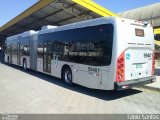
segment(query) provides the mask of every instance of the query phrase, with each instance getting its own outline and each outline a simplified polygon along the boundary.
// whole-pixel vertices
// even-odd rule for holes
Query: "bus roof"
[[[53,32],[65,30],[73,29],[77,28],[81,28],[89,26],[93,26],[101,24],[103,24],[107,23],[106,20],[113,20],[117,18],[111,17],[100,17],[102,18],[98,18],[84,21],[80,22],[78,22],[70,24],[57,27],[53,28],[45,29],[40,30],[39,33],[40,34],[50,33]]]
[[[137,21],[129,19],[116,17],[100,17],[102,18],[98,18],[84,21],[80,22],[78,22],[66,25],[60,26],[50,26],[52,25],[43,26],[41,30],[39,31],[32,31],[34,30],[27,31],[23,33],[6,38],[9,39],[14,39],[19,36],[24,37],[30,36],[36,34],[43,34],[50,33],[58,31],[73,29],[86,27],[90,26],[101,25],[99,24],[114,23],[112,22],[118,19],[123,21],[121,22],[124,22],[128,24],[134,25],[138,25],[142,26],[145,24],[141,21]]]

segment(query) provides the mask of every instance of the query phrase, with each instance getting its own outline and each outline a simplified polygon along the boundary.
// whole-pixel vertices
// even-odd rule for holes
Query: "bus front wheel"
[[[63,81],[67,84],[65,85],[72,86],[73,85],[72,78],[72,72],[70,68],[69,67],[65,67],[67,68],[64,68],[63,73],[63,77],[62,75],[63,79]]]

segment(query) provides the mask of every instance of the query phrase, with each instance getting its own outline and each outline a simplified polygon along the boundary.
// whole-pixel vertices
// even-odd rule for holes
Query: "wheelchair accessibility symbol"
[[[130,54],[128,54],[130,53],[126,54],[126,60],[130,60]]]

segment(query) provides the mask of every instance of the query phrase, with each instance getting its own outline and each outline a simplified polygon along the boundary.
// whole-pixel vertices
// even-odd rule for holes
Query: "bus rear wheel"
[[[65,85],[72,86],[73,85],[72,78],[72,72],[70,68],[69,67],[65,67],[67,68],[64,68],[62,75],[62,77],[63,81],[67,84]]]

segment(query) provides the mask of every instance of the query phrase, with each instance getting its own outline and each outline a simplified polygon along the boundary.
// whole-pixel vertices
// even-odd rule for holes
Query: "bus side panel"
[[[90,71],[88,70],[89,68],[90,67],[94,68],[92,69],[97,69],[101,70],[100,69],[99,67],[88,66],[89,65],[75,64],[73,63],[70,65],[74,67],[72,67],[73,77],[74,78],[73,81],[74,83],[90,88],[101,89],[102,82],[101,77],[100,71],[99,73],[94,71]]]
[[[37,35],[34,35],[30,37],[30,66],[31,64],[30,68],[33,70],[37,70]]]
[[[7,62],[9,62],[7,60],[8,54],[5,54],[4,61]]]
[[[37,58],[37,71],[39,72],[43,72],[43,58]]]
[[[12,55],[10,58],[10,63],[16,65],[17,65],[17,55]]]
[[[100,74],[96,74],[95,72],[88,71],[88,67],[91,67],[87,65],[78,64],[76,63],[72,63],[61,61],[57,61],[52,59],[51,70],[51,75],[57,77],[57,78],[61,78],[61,71],[64,65],[68,65],[71,68],[72,72],[72,78],[73,78],[72,82],[89,88],[98,89],[106,89],[106,85],[104,88],[102,85],[101,72],[98,73]],[[109,76],[106,73],[105,71],[105,76]],[[97,69],[100,67],[94,67],[92,68],[97,68]]]
[[[113,21],[114,28],[113,41],[112,54],[112,58],[111,63],[109,67],[109,78],[106,85],[106,89],[109,90],[114,90],[114,84],[116,80],[116,73],[117,61],[118,47],[118,43],[119,45],[118,40],[118,33],[117,35],[118,31],[117,26],[117,21]]]
[[[62,66],[63,65],[67,64],[65,62],[59,61],[52,59],[51,62],[51,75],[57,77],[57,78],[61,78],[61,74]]]
[[[109,80],[110,82],[109,77],[109,68],[108,71],[104,70],[101,70],[101,77],[102,81],[101,85],[102,83],[101,89],[106,90],[110,90],[112,88],[107,87],[109,84]]]
[[[4,58],[5,62],[8,62],[8,58],[9,54],[7,53],[5,53],[5,60]]]

